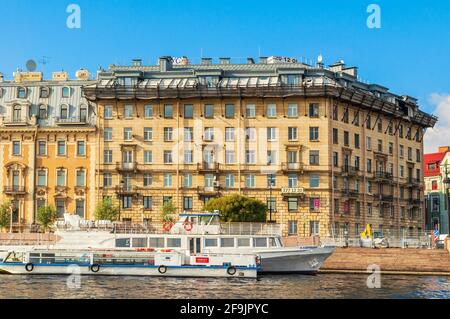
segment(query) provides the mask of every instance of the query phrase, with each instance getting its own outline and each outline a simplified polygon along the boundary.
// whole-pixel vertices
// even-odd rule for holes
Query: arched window
[[[70,88],[68,87],[63,87],[62,90],[62,96],[63,98],[67,98],[70,97]]]
[[[17,94],[17,98],[22,98],[22,99],[27,97],[27,91],[25,87],[18,87]]]
[[[60,113],[60,118],[63,119],[67,119],[68,117],[68,113],[69,109],[67,105],[63,104],[62,106],[61,104]]]
[[[39,111],[38,115],[39,119],[47,119],[47,106],[45,105],[40,105],[39,107]]]
[[[47,87],[41,87],[40,90],[40,98],[48,98],[50,94],[50,89]]]
[[[85,123],[87,122],[88,112],[87,114],[87,109],[86,105],[81,105],[80,107],[80,111],[79,115],[80,117],[80,121],[81,123]]]
[[[18,122],[22,120],[21,111],[21,106],[19,105],[15,105],[13,108],[13,120],[14,122]]]

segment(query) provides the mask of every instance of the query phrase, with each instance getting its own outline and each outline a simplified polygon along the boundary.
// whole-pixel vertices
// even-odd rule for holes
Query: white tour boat
[[[10,251],[0,265],[0,273],[16,275],[66,275],[71,274],[113,276],[156,276],[179,277],[225,277],[256,278],[259,265],[259,256],[244,254],[206,254],[186,255],[178,251],[167,249],[158,250],[150,249],[142,249],[138,251],[102,250],[79,251],[75,250],[47,250],[32,249],[27,251]]]
[[[128,228],[120,228],[109,222],[100,222],[95,223],[78,220],[72,216],[68,216],[63,224],[58,224],[59,228],[56,232],[58,240],[52,247],[38,247],[34,248],[53,248],[78,250],[89,249],[126,250],[133,251],[143,249],[172,249],[188,255],[205,254],[248,254],[261,256],[261,273],[316,273],[324,262],[334,251],[335,247],[326,246],[312,247],[284,247],[281,238],[282,230],[280,225],[268,223],[220,223],[219,213],[205,213],[185,213],[179,215],[179,219],[175,224],[167,223],[144,229]]]

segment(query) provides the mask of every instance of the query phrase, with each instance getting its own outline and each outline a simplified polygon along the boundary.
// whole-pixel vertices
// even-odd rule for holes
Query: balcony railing
[[[380,182],[392,182],[393,180],[393,174],[389,173],[390,172],[376,171],[374,175],[375,180],[379,181]]]
[[[287,172],[295,172],[303,170],[303,164],[299,162],[284,162],[286,163],[282,163],[282,171]]]
[[[210,196],[218,196],[219,194],[219,187],[217,186],[206,186],[204,187],[197,187],[197,192],[199,195]]]
[[[205,162],[201,163],[197,163],[197,170],[200,172],[218,172],[220,169],[220,164],[215,162]]]
[[[124,162],[116,162],[116,170],[121,171],[126,171],[130,172],[131,171],[135,171],[138,169],[138,165],[137,162],[126,163]]]
[[[358,173],[359,169],[359,167],[352,166],[346,165],[345,164],[342,168],[342,173],[350,175],[356,175]]]
[[[24,117],[17,118],[15,117],[5,117],[7,118],[3,118],[2,124],[6,126],[21,126],[28,125],[28,119]]]
[[[116,186],[115,189],[116,194],[123,195],[129,195],[138,193],[139,189],[139,187],[132,185],[127,185],[123,186]]]
[[[379,198],[381,202],[383,202],[390,203],[394,201],[394,196],[392,195],[379,195]]]
[[[416,178],[408,178],[407,183],[409,188],[410,187],[417,187],[421,185],[421,180]]]
[[[64,118],[56,117],[55,119],[55,123],[58,125],[84,125],[88,124],[88,122],[87,118],[82,118],[84,119],[69,117],[71,118]]]
[[[25,194],[26,192],[25,187],[23,186],[18,186],[12,185],[14,186],[5,186],[4,189],[4,193],[8,195],[12,195]]]
[[[360,192],[357,190],[344,189],[342,192],[342,195],[350,198],[358,198]]]

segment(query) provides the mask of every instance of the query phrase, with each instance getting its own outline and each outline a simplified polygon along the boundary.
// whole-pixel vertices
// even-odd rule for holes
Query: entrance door
[[[189,239],[190,253],[193,254],[200,254],[201,252],[201,238],[191,238]]]

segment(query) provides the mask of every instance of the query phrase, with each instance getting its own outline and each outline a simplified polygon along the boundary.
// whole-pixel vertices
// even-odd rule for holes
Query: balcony
[[[64,118],[56,117],[55,120],[56,125],[62,126],[79,125],[87,125],[88,123],[86,118],[82,119],[78,118]]]
[[[392,195],[379,195],[380,202],[387,203],[393,203],[394,199],[394,196]]]
[[[4,126],[25,126],[29,125],[28,119],[24,117],[17,118],[15,117],[7,117],[2,119],[1,124]]]
[[[290,172],[298,172],[303,170],[303,164],[298,162],[294,163],[289,162],[285,163],[282,163],[282,167],[281,167],[283,172],[285,173]]]
[[[215,162],[205,162],[201,163],[197,163],[197,171],[200,173],[209,173],[214,172],[218,173],[220,169],[220,164]]]
[[[7,195],[22,195],[26,194],[26,191],[24,186],[5,186],[3,192]]]
[[[376,182],[383,183],[392,183],[393,181],[393,176],[391,173],[379,171],[376,171],[374,175],[374,179]]]
[[[126,163],[122,162],[116,162],[116,170],[120,172],[135,172],[138,170],[138,166],[137,162]]]
[[[422,200],[418,199],[414,199],[410,198],[409,201],[410,205],[418,207],[422,206],[423,202]]]
[[[139,187],[132,185],[128,185],[124,186],[117,186],[115,187],[115,191],[117,195],[130,195],[137,194],[139,191]]]
[[[208,196],[215,197],[220,195],[219,188],[218,186],[212,186],[210,187],[197,187],[197,192],[199,196]]]
[[[350,166],[348,165],[344,165],[342,168],[342,174],[345,175],[349,176],[353,176],[357,175],[359,171],[359,167]]]
[[[422,183],[420,179],[414,178],[408,178],[407,181],[407,187],[420,187]]]
[[[343,191],[342,189],[342,194],[344,197],[353,198],[358,198],[359,196],[359,191],[357,190],[344,189]]]

